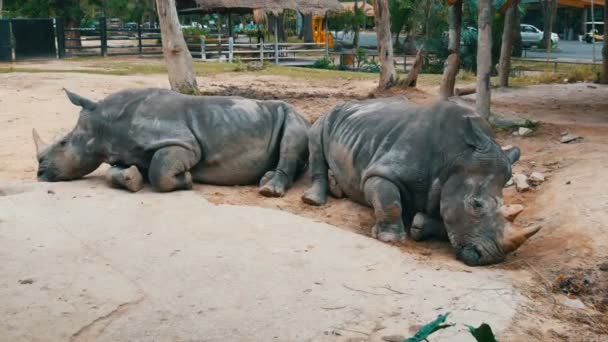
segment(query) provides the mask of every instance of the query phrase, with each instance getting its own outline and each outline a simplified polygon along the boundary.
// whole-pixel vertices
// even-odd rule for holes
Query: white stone
[[[539,172],[532,172],[529,178],[529,182],[536,185],[541,183],[545,181],[545,177],[543,173]]]
[[[560,142],[563,143],[568,143],[581,139],[581,137],[574,134],[569,133],[561,137]]]
[[[516,190],[519,192],[523,192],[529,190],[530,187],[527,181],[527,177],[523,174],[515,174],[513,177],[514,184],[515,182]]]
[[[529,128],[525,127],[519,127],[518,131],[518,135],[525,137],[531,135],[533,132],[533,130]]]

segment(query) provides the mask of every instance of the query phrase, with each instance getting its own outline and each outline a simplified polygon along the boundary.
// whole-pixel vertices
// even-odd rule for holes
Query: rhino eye
[[[473,207],[478,210],[483,208],[484,206],[483,202],[477,199],[473,199],[472,202]]]
[[[61,147],[65,147],[67,145],[67,141],[65,140],[62,140],[62,142],[61,140],[59,144]]]

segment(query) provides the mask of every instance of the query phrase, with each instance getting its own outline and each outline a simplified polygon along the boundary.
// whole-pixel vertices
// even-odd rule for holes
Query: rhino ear
[[[64,88],[62,89],[65,91],[68,98],[74,105],[82,107],[84,109],[91,111],[95,110],[97,106],[97,103],[93,101],[76,94]]]
[[[509,160],[511,165],[512,165],[520,159],[521,154],[521,150],[517,147],[512,147],[505,149],[504,152]]]
[[[480,124],[479,120],[484,120],[480,117],[474,116],[467,116],[466,119],[467,121],[465,131],[465,140],[468,145],[475,148],[477,151],[482,152],[488,149],[490,141],[486,133],[480,128]],[[479,122],[473,122],[477,120]]]

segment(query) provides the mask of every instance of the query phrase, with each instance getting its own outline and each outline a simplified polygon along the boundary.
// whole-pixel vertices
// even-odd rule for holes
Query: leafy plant
[[[243,64],[240,58],[239,59],[238,57],[233,60],[234,67],[234,71],[239,72],[245,71],[246,69],[246,65]]]
[[[477,328],[471,327],[473,326],[466,325],[468,328],[471,334],[473,335],[477,342],[497,342],[497,341],[490,326],[488,324],[484,323]]]
[[[314,68],[321,69],[325,69],[332,70],[336,69],[336,67],[330,59],[326,57],[323,57],[323,58],[316,61],[315,62],[313,65]]]
[[[450,313],[445,313],[447,314],[440,315],[433,321],[421,327],[418,331],[414,336],[407,339],[403,342],[421,342],[425,340],[433,333],[439,330],[447,328],[454,326],[454,324],[444,324],[449,314]]]
[[[367,62],[369,61],[364,61],[359,69],[364,72],[375,73],[379,73],[380,71],[380,64],[375,61]]]
[[[204,29],[196,27],[185,27],[187,28],[182,28],[183,35],[186,37],[196,37],[205,35],[206,33]]]

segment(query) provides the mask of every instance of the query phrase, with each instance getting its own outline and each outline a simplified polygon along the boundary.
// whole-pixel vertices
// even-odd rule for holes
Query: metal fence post
[[[261,40],[260,39],[259,48],[259,54],[260,62],[262,62],[263,64],[264,58],[264,46]]]
[[[100,17],[99,22],[100,26],[99,31],[100,29],[100,40],[101,52],[101,56],[106,57],[107,57],[107,52],[108,48],[107,43],[107,25],[106,18],[104,17]]]
[[[143,33],[142,29],[142,25],[140,22],[138,25],[138,44],[140,57],[143,53],[143,49],[142,38]]]
[[[233,47],[234,41],[233,37],[229,37],[228,42],[228,50],[229,54],[228,58],[230,64],[231,63],[233,62],[233,51],[234,45]]]
[[[279,17],[275,16],[274,25],[274,34],[275,38],[274,42],[275,64],[279,65],[279,55],[278,32],[278,18]]]
[[[65,48],[65,35],[64,22],[63,18],[57,18],[55,19],[56,31],[57,41],[58,57],[61,59],[65,58],[66,51]]]
[[[206,47],[205,38],[204,36],[200,36],[201,54],[201,60],[206,60]]]

